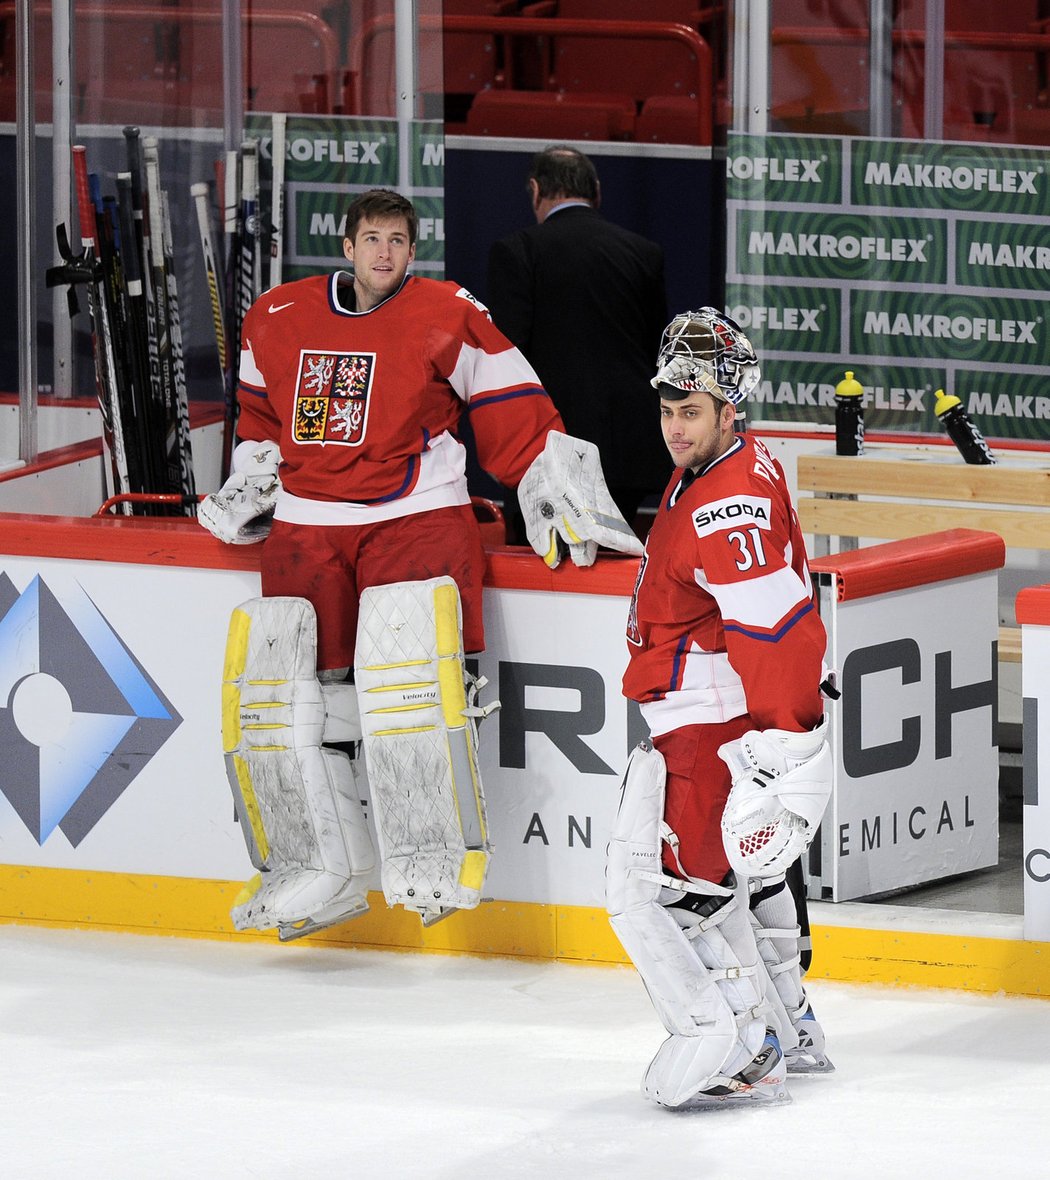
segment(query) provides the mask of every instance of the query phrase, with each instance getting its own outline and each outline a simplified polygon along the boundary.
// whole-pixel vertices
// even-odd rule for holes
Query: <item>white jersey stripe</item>
[[[532,367],[518,350],[513,348],[494,354],[464,343],[461,347],[455,368],[447,380],[463,401],[469,401],[470,391],[478,390],[490,395],[494,391],[523,386],[541,386],[540,380]]]

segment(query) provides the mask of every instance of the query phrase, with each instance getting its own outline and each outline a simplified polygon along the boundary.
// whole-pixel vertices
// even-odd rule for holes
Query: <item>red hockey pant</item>
[[[315,607],[318,623],[318,669],[323,670],[353,666],[360,594],[367,588],[449,575],[456,581],[462,602],[464,652],[478,652],[484,648],[482,596],[485,556],[472,506],[463,504],[367,525],[353,526],[311,526],[275,521],[262,550],[262,592],[265,597],[288,596],[306,598]]]
[[[748,715],[724,723],[689,725],[653,739],[654,746],[665,758],[667,773],[664,819],[678,838],[680,864],[689,876],[720,884],[729,870],[729,864],[724,851],[720,825],[724,807],[731,785],[728,767],[717,755],[718,747],[741,736],[754,725]],[[678,873],[671,850],[665,845],[663,855],[664,868],[673,873]]]

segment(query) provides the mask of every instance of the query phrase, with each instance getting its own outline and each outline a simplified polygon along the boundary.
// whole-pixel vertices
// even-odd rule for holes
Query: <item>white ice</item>
[[[416,1180],[591,1179],[739,1180],[1042,1177],[1049,1175],[1050,1002],[813,981],[811,990],[838,1072],[791,1081],[791,1106],[681,1114],[657,1109],[639,1096],[639,1076],[663,1036],[639,980],[626,968],[217,942],[0,926],[0,1176],[8,1180],[287,1180]]]

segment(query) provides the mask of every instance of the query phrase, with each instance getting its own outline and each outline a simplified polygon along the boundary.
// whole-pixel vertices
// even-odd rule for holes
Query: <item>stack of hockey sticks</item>
[[[178,296],[167,194],[161,190],[157,140],[141,138],[137,127],[125,127],[127,170],[116,175],[116,194],[104,195],[99,177],[88,172],[85,147],[75,146],[72,151],[82,250],[74,255],[64,224],[56,229],[63,265],[48,270],[47,285],[70,285],[70,313],[77,312],[76,285],[86,285],[91,319],[95,382],[102,415],[104,440],[110,456],[114,491],[120,495],[159,495],[172,499],[177,513],[194,514],[196,504]],[[151,513],[167,511],[155,504],[144,509]],[[121,509],[129,515],[134,509],[127,499]]]
[[[259,176],[260,141],[251,137],[242,143],[240,151],[229,151],[216,168],[216,188],[222,199],[223,251],[217,248],[208,185],[200,181],[190,187],[196,208],[218,357],[224,392],[224,422],[221,478],[228,476],[237,420],[237,374],[242,320],[262,291],[281,283],[284,230],[284,177],[287,116],[274,114],[271,144],[272,174],[269,245],[269,270],[264,284],[262,253],[263,236]]]

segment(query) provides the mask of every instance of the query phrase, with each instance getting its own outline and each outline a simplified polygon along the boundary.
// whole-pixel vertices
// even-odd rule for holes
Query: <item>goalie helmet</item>
[[[719,400],[739,406],[758,385],[760,370],[755,349],[734,320],[711,306],[696,311],[685,312],[676,316],[664,330],[657,362],[659,370],[650,384],[669,400],[680,400],[695,391],[704,390]]]

